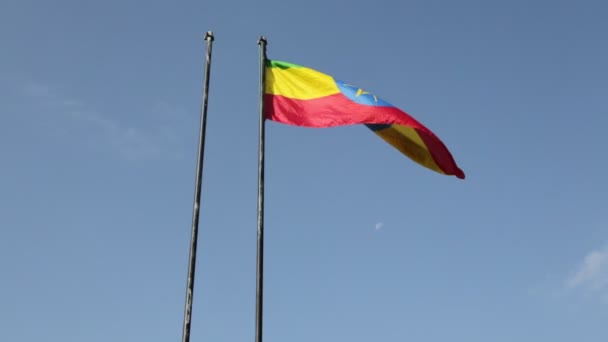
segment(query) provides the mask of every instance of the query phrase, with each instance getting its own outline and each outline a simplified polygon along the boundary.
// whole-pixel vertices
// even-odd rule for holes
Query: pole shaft
[[[265,81],[266,47],[267,41],[262,35],[258,42],[260,53],[260,90],[259,99],[260,103],[259,108],[259,134],[258,167],[258,196],[257,237],[256,286],[256,319],[255,342],[262,342],[263,312],[263,267],[264,245],[264,173],[265,127],[264,104]]]
[[[210,72],[212,49],[212,44],[214,37],[212,32],[208,31],[205,36],[206,44],[206,55],[203,92],[201,110],[201,117],[199,135],[198,153],[196,169],[195,188],[192,222],[192,227],[190,248],[187,281],[186,299],[183,325],[182,342],[190,342],[190,336],[194,287],[196,264],[196,259],[198,236],[201,189],[203,167],[205,138],[207,111]]]

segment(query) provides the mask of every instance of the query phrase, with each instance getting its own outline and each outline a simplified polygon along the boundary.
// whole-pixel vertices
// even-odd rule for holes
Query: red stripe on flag
[[[340,93],[329,96],[306,100],[293,99],[278,95],[264,94],[264,110],[266,118],[273,121],[298,126],[319,128],[361,124],[391,124],[407,126],[414,128],[427,147],[437,165],[447,174],[455,175],[459,178],[464,178],[464,173],[458,167],[448,149],[435,134],[408,114],[396,107],[380,106],[372,106],[355,103]]]
[[[329,96],[307,100],[302,100],[284,97],[279,95],[265,94],[264,99],[265,103],[264,107],[266,118],[275,121],[292,125],[319,128],[358,124],[399,124],[431,132],[406,113],[395,107],[381,106],[371,106],[355,103],[340,93]]]

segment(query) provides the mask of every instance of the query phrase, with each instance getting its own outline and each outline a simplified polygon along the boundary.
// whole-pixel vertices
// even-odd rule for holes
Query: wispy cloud
[[[129,126],[114,119],[110,115],[105,115],[86,103],[61,92],[57,88],[41,83],[29,83],[23,86],[23,94],[34,100],[40,105],[55,112],[74,125],[78,131],[86,132],[88,139],[98,138],[98,143],[116,151],[125,158],[133,160],[150,158],[168,154],[172,157],[179,157],[178,153],[169,151],[171,146],[175,146],[179,137],[174,131],[173,127],[165,122],[152,127],[143,128]],[[180,110],[165,103],[161,103],[149,111],[161,113],[164,118],[173,119]]]
[[[381,229],[384,225],[383,222],[379,222],[375,224],[375,229],[376,231]]]
[[[564,285],[568,289],[579,289],[586,292],[588,294],[594,294],[603,299],[608,299],[608,247],[592,251],[586,255],[582,261],[566,280]]]
[[[75,107],[82,106],[81,102],[69,97],[59,95],[57,91],[50,86],[45,84],[39,83],[31,82],[24,85],[22,90],[24,94],[32,98],[36,98],[42,102],[47,106],[52,107]]]
[[[108,145],[117,151],[124,157],[131,160],[158,157],[163,149],[160,141],[150,134],[136,128],[123,126],[116,121],[91,110],[72,110],[66,113],[77,121],[82,125],[87,126],[93,130],[97,130]]]

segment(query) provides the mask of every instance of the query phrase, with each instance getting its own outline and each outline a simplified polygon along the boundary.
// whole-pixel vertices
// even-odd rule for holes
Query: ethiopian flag
[[[442,174],[455,176],[461,179],[465,178],[463,171],[458,167],[448,149],[434,133],[403,111],[358,87],[336,80],[332,77],[309,68],[281,61],[267,60],[265,69],[266,77],[264,100],[264,112],[266,119],[291,125],[317,128],[359,124],[364,124],[380,137],[417,163]]]

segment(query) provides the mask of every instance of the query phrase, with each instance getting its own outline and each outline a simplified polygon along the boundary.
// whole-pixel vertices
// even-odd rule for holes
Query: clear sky
[[[410,161],[363,126],[310,129],[267,123],[266,207],[265,342],[344,341],[603,342],[608,339],[608,195],[606,142],[608,83],[608,5],[603,1],[203,1],[179,2],[3,0],[0,5],[0,341],[177,341],[181,338],[204,56],[204,31],[215,31],[192,341],[254,341],[258,91],[258,36],[268,36],[268,57],[311,67],[362,87],[412,114],[444,140],[468,178],[463,181],[434,173]]]

